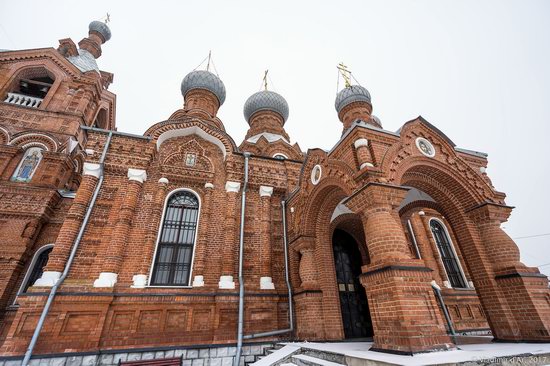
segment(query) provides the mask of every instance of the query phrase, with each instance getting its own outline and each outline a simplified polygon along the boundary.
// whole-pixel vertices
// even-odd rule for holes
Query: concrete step
[[[325,360],[320,358],[315,357],[302,354],[297,354],[299,355],[292,355],[291,359],[293,363],[294,363],[299,366],[345,366],[343,364]]]

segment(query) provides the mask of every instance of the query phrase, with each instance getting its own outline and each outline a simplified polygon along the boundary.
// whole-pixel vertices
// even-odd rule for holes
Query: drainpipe
[[[105,158],[112,138],[113,132],[109,131],[106,143],[103,150],[99,163],[101,165],[102,169],[101,175],[95,189],[90,203],[88,207],[81,227],[73,245],[68,259],[62,274],[51,290],[46,303],[42,312],[23,360],[20,366],[28,366],[32,353],[37,341],[47,315],[52,304],[57,291],[59,287],[63,282],[67,276],[79,246],[81,240],[88,222],[104,178],[103,167]]]
[[[417,259],[422,259],[421,256],[418,245],[413,228],[410,220],[407,220],[407,223],[414,247],[417,257]]]
[[[443,298],[441,294],[441,288],[437,284],[434,279],[431,283],[431,285],[439,301],[440,305],[443,310],[444,315],[449,329],[449,333],[453,336],[457,335],[456,334],[456,333],[453,326],[452,321],[445,305]]]
[[[244,242],[244,227],[246,199],[246,194],[248,182],[248,167],[249,159],[251,154],[247,152],[244,152],[244,181],[241,199],[241,207],[239,249],[239,297],[238,320],[237,348],[233,366],[239,366],[242,348],[243,338],[244,308],[244,289],[243,266]]]
[[[282,209],[283,236],[284,252],[285,274],[285,279],[288,291],[289,320],[289,328],[285,329],[259,333],[252,334],[244,336],[244,339],[251,339],[270,336],[278,335],[292,332],[294,329],[293,308],[292,295],[292,290],[289,277],[289,267],[287,234],[286,219],[286,201],[281,201]]]

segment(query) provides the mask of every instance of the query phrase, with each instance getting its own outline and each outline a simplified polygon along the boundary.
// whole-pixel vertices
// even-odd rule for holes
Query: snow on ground
[[[397,355],[372,351],[368,351],[373,342],[345,342],[323,343],[298,342],[294,343],[285,343],[288,345],[336,353],[358,358],[380,361],[401,365],[432,365],[446,363],[451,363],[494,359],[500,357],[524,354],[550,354],[550,343],[492,343],[461,345],[455,350],[416,354],[412,356]]]

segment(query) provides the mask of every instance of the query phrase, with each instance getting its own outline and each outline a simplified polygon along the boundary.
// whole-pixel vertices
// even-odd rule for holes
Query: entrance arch
[[[373,334],[372,322],[368,306],[368,302],[365,291],[359,280],[361,273],[361,266],[365,264],[357,243],[354,237],[344,230],[338,228],[333,231],[332,239],[334,262],[340,305],[343,328],[345,339],[371,337]]]

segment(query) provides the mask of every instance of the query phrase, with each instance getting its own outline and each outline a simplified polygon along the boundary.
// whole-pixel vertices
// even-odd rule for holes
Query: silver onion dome
[[[256,93],[249,97],[245,103],[243,111],[246,120],[248,123],[252,115],[259,111],[268,110],[278,113],[283,118],[284,123],[288,119],[289,111],[289,107],[287,101],[279,94],[272,91],[265,90]]]
[[[94,31],[101,34],[105,41],[106,43],[111,37],[111,32],[108,26],[104,23],[100,21],[92,21],[89,25],[89,31]]]
[[[198,89],[202,89],[207,90],[213,93],[217,98],[219,102],[220,106],[224,103],[226,95],[225,87],[223,83],[219,77],[212,73],[208,71],[202,70],[196,70],[186,75],[181,84],[181,92],[184,97],[191,90]]]
[[[338,93],[335,102],[335,107],[338,113],[346,106],[354,102],[361,101],[371,104],[371,97],[369,91],[365,88],[359,85],[352,85],[345,88]]]

